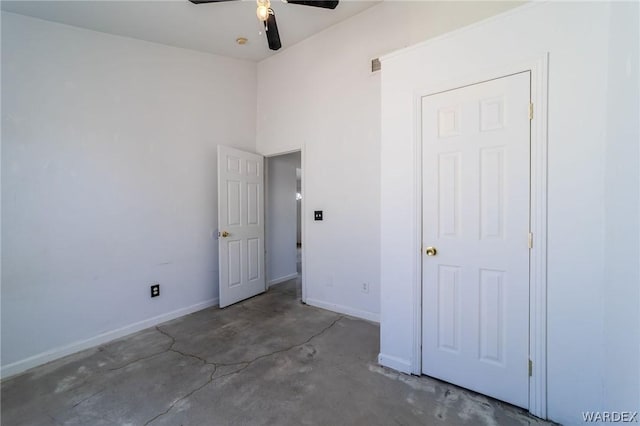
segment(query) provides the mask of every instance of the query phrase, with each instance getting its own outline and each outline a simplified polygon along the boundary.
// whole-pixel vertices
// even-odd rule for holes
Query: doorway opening
[[[303,196],[303,184],[302,156],[300,151],[265,157],[265,250],[266,282],[267,288],[277,285],[287,285],[296,291],[297,298],[304,301],[303,292],[303,264],[302,260],[303,240],[302,224]]]

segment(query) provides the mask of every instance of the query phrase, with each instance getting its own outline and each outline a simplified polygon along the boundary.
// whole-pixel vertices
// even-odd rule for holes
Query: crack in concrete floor
[[[193,389],[183,396],[173,401],[165,411],[158,414],[144,423],[144,426],[148,426],[161,417],[167,414],[180,402],[188,398],[200,390],[211,384],[216,380],[233,375],[239,374],[250,366],[256,361],[282,353],[286,352],[309,343],[314,339],[324,334],[344,317],[341,315],[320,331],[314,334],[304,341],[285,348],[273,351],[254,358],[249,361],[243,361],[236,363],[229,364],[212,362],[196,355],[187,353],[173,349],[173,347],[176,343],[176,338],[158,326],[155,327],[160,333],[172,339],[172,343],[166,350],[152,356],[155,356],[170,351],[186,357],[198,359],[206,365],[211,365],[215,368],[211,373],[207,382]],[[246,364],[238,370],[213,378],[219,366],[235,366],[235,365]],[[141,361],[136,360],[131,363]]]
[[[432,424],[441,426],[496,425],[548,425],[522,410],[430,378],[405,375],[378,365],[376,358],[379,352],[379,330],[377,325],[299,303],[295,281],[275,287],[265,294],[223,310],[211,308],[177,319],[35,369],[2,383],[2,420],[15,426],[48,425],[85,426],[180,425],[320,425],[333,424],[383,426],[391,424],[413,425]]]
[[[72,408],[73,409],[77,407],[85,402],[98,395],[104,392],[107,389],[101,389],[101,390],[94,393],[82,399],[73,405]]]

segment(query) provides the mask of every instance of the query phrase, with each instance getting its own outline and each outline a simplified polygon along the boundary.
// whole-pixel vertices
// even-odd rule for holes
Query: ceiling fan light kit
[[[267,40],[269,48],[274,51],[281,48],[281,42],[277,26],[274,12],[271,8],[270,0],[256,0],[257,6],[256,13],[258,20],[264,23]],[[288,4],[293,4],[317,7],[327,9],[335,9],[340,1],[336,0],[282,0]],[[213,3],[228,1],[235,1],[233,0],[188,0],[194,4]],[[237,39],[237,44],[245,44],[246,40],[242,43]]]
[[[268,0],[257,0],[257,11],[256,11],[258,19],[262,22],[268,21],[267,20],[270,12],[270,1]]]

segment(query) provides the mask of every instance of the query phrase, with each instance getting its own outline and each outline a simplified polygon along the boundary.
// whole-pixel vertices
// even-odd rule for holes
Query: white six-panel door
[[[262,156],[223,146],[218,146],[218,214],[219,236],[219,279],[220,307],[224,307],[265,291],[264,260],[264,173]]]
[[[423,373],[522,407],[528,407],[529,280],[530,121],[528,112],[530,100],[530,73],[526,72],[424,97],[422,103],[423,189],[423,304],[422,369]],[[435,255],[426,255],[428,246],[436,249]]]

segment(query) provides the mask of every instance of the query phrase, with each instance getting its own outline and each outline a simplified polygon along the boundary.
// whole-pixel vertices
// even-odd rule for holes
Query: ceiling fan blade
[[[188,0],[191,2],[195,4],[199,4],[212,3],[221,2],[234,1],[236,0]]]
[[[279,34],[276,22],[275,15],[271,9],[267,21],[264,22],[269,49],[273,50],[277,50],[281,48],[281,43]]]
[[[311,6],[329,9],[335,9],[340,1],[336,0],[333,1],[329,0],[287,0],[287,3],[292,4],[296,4],[300,5]]]

